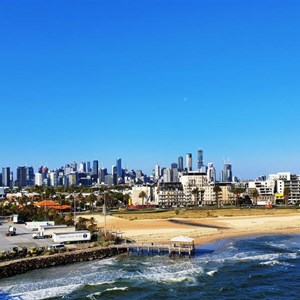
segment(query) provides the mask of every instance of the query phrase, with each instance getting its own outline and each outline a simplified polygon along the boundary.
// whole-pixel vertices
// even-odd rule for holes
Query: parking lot
[[[33,231],[25,227],[25,224],[14,224],[6,220],[1,220],[0,223],[1,223],[0,228],[0,251],[12,250],[12,247],[19,246],[25,246],[28,248],[38,246],[42,246],[47,247],[51,244],[53,244],[53,240],[51,238],[41,239],[33,239],[32,237]],[[16,229],[16,235],[14,236],[6,236],[6,234],[10,225],[14,226]]]

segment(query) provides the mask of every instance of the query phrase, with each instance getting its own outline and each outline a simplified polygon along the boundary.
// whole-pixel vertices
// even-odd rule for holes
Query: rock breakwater
[[[118,254],[126,252],[127,250],[123,248],[113,247],[98,247],[82,250],[77,250],[68,252],[53,254],[55,255],[25,258],[18,260],[4,262],[0,264],[0,279],[3,278],[13,276],[27,272],[32,270],[51,267],[56,266],[64,265],[77,262],[88,261],[106,258],[118,255]]]

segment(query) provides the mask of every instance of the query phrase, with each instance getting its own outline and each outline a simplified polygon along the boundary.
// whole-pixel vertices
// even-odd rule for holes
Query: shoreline
[[[235,234],[231,233],[227,235],[228,234],[224,234],[220,236],[216,237],[212,237],[202,238],[198,241],[199,240],[195,240],[195,245],[198,246],[204,245],[210,243],[216,242],[225,239],[243,238],[250,237],[259,236],[280,235],[299,234],[300,236],[300,229],[293,229],[285,230],[287,229],[284,229],[280,230],[260,232],[240,232]]]
[[[200,246],[226,239],[240,238],[250,236],[276,235],[291,234],[300,234],[300,213],[295,214],[268,216],[270,215],[225,217],[195,218],[147,219],[137,220],[127,220],[120,218],[111,216],[107,216],[107,229],[113,231],[117,232],[124,237],[133,240],[137,243],[168,243],[171,238],[180,235],[185,235],[194,239],[195,246]],[[0,278],[12,276],[36,269],[45,268],[78,262],[104,258],[121,254],[117,249],[113,250],[109,247],[105,249],[102,247],[91,248],[83,249],[72,252],[59,254],[47,257],[38,257],[11,261],[0,263]],[[100,225],[104,220],[103,215],[91,215],[90,217],[95,217]],[[57,261],[54,257],[58,257]]]
[[[295,213],[287,215],[285,214],[270,215],[221,217],[199,218],[181,218],[157,219],[128,220],[112,216],[108,216],[106,221],[108,230],[119,232],[128,239],[132,239],[138,243],[155,242],[169,242],[170,239],[178,235],[185,235],[195,239],[195,245],[200,245],[220,240],[226,238],[232,238],[236,237],[261,235],[284,234],[300,234],[300,213]],[[98,224],[104,224],[103,216],[99,215],[92,215],[98,222]]]

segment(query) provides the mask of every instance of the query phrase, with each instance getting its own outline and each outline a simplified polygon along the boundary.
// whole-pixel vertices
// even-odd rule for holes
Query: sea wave
[[[292,265],[286,262],[281,262],[277,260],[272,260],[270,261],[266,261],[259,263],[259,265],[274,266],[279,265],[286,266],[290,266]]]
[[[215,276],[213,275],[219,271],[217,270],[213,270],[206,273],[206,274],[210,276]]]
[[[71,285],[67,286],[55,287],[41,289],[33,291],[29,291],[21,293],[13,294],[9,294],[12,299],[33,300],[40,300],[50,298],[58,297],[62,297],[72,293],[73,292],[81,288],[82,285]]]
[[[101,281],[103,282],[99,282],[87,283],[86,286],[96,286],[108,284],[109,286],[109,284],[113,284],[117,282],[115,281]]]
[[[112,288],[108,288],[101,292],[96,292],[88,295],[85,297],[92,300],[96,300],[97,299],[96,296],[100,296],[104,294],[105,293],[120,291],[124,291],[130,288],[128,287],[116,287]]]

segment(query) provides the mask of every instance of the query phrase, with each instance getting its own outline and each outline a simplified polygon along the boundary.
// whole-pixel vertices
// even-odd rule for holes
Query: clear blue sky
[[[14,169],[19,165],[37,166],[46,163],[51,169],[73,161],[91,161],[96,158],[109,168],[119,156],[127,167],[150,172],[156,163],[167,167],[180,156],[192,152],[196,164],[196,150],[201,147],[204,151],[204,163],[214,162],[219,172],[225,158],[232,162],[234,175],[245,178],[281,171],[300,173],[299,111],[300,107],[300,2],[295,0],[269,1],[192,0],[80,1],[0,1],[0,88],[1,130],[0,166],[10,166]]]

